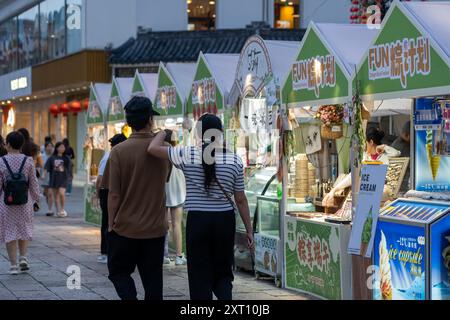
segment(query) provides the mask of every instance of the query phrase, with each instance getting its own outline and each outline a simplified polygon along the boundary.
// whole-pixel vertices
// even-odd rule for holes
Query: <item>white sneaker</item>
[[[19,263],[20,271],[23,272],[28,271],[30,269],[29,266],[28,259],[25,257],[20,257]]]
[[[185,257],[183,256],[177,256],[175,261],[175,265],[186,265],[187,263],[187,261]]]
[[[18,275],[19,273],[19,269],[17,265],[13,265],[15,266],[11,266],[10,269],[9,274],[12,275]]]
[[[103,264],[107,264],[108,260],[107,256],[105,255],[101,255],[97,258],[97,262]]]
[[[68,215],[66,211],[64,210],[62,211],[56,215],[60,218],[66,218]]]
[[[170,258],[166,257],[164,257],[164,259],[163,264],[166,265],[170,264],[171,262]]]

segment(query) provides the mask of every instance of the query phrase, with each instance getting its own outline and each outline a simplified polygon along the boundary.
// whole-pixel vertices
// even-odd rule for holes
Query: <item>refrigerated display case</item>
[[[398,199],[381,210],[374,241],[374,261],[375,271],[373,296],[374,300],[422,300],[435,299],[439,300],[450,299],[449,270],[449,244],[448,237],[450,237],[450,203],[405,199]]]
[[[257,210],[256,217],[258,233],[255,234],[255,274],[257,279],[263,275],[267,275],[273,277],[277,286],[281,288],[281,274],[282,270],[280,260],[282,256],[282,248],[280,240],[280,214],[281,201],[277,198],[262,196],[257,196]]]
[[[254,167],[246,168],[245,181],[246,186],[245,193],[247,197],[250,211],[250,217],[253,222],[254,232],[258,233],[258,224],[255,219],[257,207],[257,196],[265,196],[273,198],[277,198],[277,186],[278,182],[276,178],[277,167],[272,167],[258,168]],[[246,231],[245,226],[240,216],[237,216],[236,221],[235,252],[235,267],[250,271],[253,271],[253,258],[247,246]]]

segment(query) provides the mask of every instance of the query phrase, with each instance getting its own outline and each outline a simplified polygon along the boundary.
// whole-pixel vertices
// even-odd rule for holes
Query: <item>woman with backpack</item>
[[[187,147],[180,146],[168,147],[163,144],[167,133],[162,131],[153,139],[147,150],[150,155],[163,159],[167,159],[177,168],[183,172],[186,180],[186,196],[185,209],[188,213],[186,231],[187,264],[190,296],[191,300],[212,300],[214,295],[220,300],[232,300],[232,283],[234,278],[232,268],[234,260],[234,243],[236,224],[235,208],[238,210],[246,228],[248,246],[250,250],[254,250],[253,232],[247,199],[244,190],[244,172],[242,160],[236,155],[224,149],[223,144],[223,127],[220,118],[212,114],[204,114],[199,118],[196,129],[197,146]]]
[[[0,242],[6,243],[7,250],[10,263],[10,275],[17,275],[21,271],[25,271],[29,270],[27,255],[28,241],[32,240],[33,222],[33,207],[39,200],[39,185],[36,175],[36,171],[33,159],[20,153],[24,142],[24,138],[22,134],[18,132],[11,132],[6,138],[6,149],[9,153],[0,159]],[[17,250],[19,250],[19,267],[17,264]]]
[[[70,159],[64,155],[65,149],[65,145],[61,142],[57,142],[55,146],[54,152],[52,156],[48,159],[45,165],[45,169],[50,173],[50,180],[49,185],[52,190],[54,194],[55,204],[57,211],[57,217],[62,218],[67,217],[67,213],[65,210],[65,194],[69,178],[70,163]]]

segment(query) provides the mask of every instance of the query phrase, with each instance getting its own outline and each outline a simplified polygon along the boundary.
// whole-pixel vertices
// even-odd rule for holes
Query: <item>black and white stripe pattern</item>
[[[205,190],[204,183],[204,173],[201,160],[202,148],[177,146],[169,148],[169,158],[172,164],[183,171],[186,179],[186,196],[185,209],[188,211],[220,212],[233,210],[234,208],[217,183],[213,181],[208,191]],[[242,161],[238,156],[232,153],[222,153],[216,152],[216,176],[224,190],[231,198],[235,191],[244,191],[245,188],[244,183],[243,166]]]

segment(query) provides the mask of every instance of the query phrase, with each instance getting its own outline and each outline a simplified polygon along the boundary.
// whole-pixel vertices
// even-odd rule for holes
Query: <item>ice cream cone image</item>
[[[440,155],[433,155],[433,135],[432,130],[428,130],[427,132],[426,141],[426,146],[429,165],[432,173],[433,180],[436,180],[437,174],[439,169],[440,161]]]
[[[363,227],[361,238],[360,254],[361,256],[365,256],[367,251],[368,245],[370,241],[372,235],[373,215],[373,207],[371,207],[366,220]]]
[[[383,300],[392,300],[392,296],[393,294],[392,290],[391,277],[391,271],[388,251],[387,244],[385,236],[383,232],[381,232],[381,240],[379,246],[379,262],[380,282],[380,286],[381,296]]]

